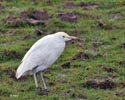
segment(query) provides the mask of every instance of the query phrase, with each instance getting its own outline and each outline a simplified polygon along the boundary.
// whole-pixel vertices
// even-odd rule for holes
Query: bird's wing
[[[62,44],[51,41],[52,39],[52,37],[47,37],[47,38],[40,41],[40,40],[37,41],[26,54],[23,59],[22,62],[22,63],[17,70],[17,74],[16,77],[18,78],[24,74],[22,73],[26,73],[25,72],[33,69],[37,66],[42,65],[45,67],[45,66],[49,66],[54,62],[56,61],[54,60],[58,60],[57,59],[62,52],[65,46],[62,42]]]
[[[26,60],[31,53],[37,50],[41,47],[45,48],[44,47],[47,45],[47,40],[50,39],[51,39],[51,36],[49,35],[47,36],[46,36],[39,40],[35,43],[34,43],[27,53],[25,55],[22,60],[22,62]],[[49,39],[47,39],[47,38],[48,38]]]

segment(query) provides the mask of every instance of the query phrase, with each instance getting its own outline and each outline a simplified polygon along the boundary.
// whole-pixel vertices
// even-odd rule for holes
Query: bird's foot
[[[48,89],[44,89],[40,88],[39,96],[40,95],[48,95],[49,91]]]

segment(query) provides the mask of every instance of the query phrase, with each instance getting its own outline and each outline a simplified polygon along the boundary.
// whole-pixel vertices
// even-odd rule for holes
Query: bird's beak
[[[72,36],[70,36],[72,40],[78,40],[78,37]]]

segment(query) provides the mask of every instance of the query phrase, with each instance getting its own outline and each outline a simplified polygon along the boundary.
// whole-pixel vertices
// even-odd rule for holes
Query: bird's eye
[[[65,36],[62,37],[65,38]]]

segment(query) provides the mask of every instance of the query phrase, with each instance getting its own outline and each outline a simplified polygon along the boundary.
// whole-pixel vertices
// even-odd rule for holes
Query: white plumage
[[[45,89],[47,89],[47,88],[42,75],[42,71],[52,65],[57,59],[61,54],[63,51],[65,47],[65,42],[70,40],[73,39],[77,39],[76,37],[67,35],[65,32],[57,32],[57,33],[50,35],[48,35],[37,41],[30,49],[25,55],[24,58],[23,58],[21,63],[17,70],[16,74],[16,78],[18,79],[22,76],[29,74],[34,76],[35,84],[37,88],[38,86],[38,85],[36,77],[36,73],[39,72],[41,73],[41,78],[43,82]]]

